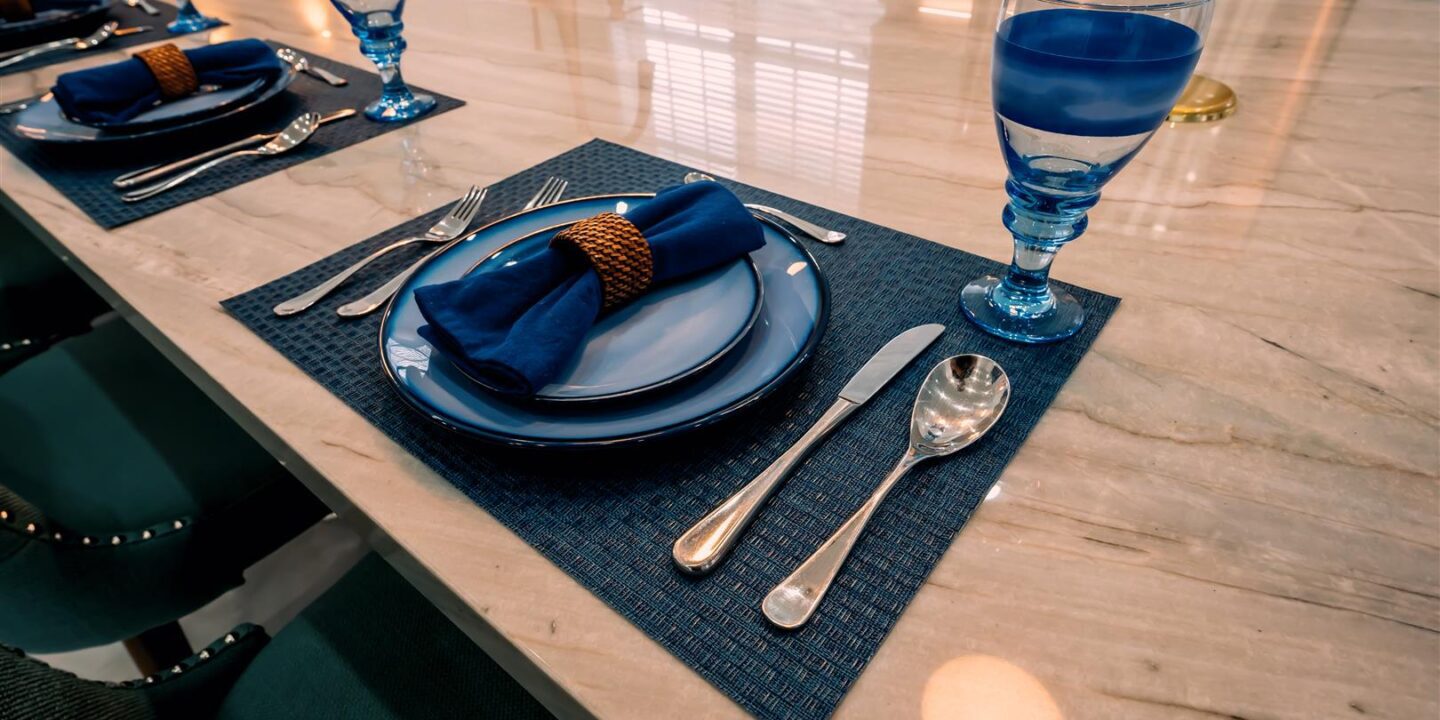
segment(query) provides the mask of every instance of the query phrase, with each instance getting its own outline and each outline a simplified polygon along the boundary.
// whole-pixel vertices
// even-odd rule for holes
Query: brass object
[[[1209,122],[1219,120],[1234,114],[1237,109],[1237,98],[1233,90],[1227,85],[1209,77],[1197,74],[1193,76],[1167,118],[1171,122]]]
[[[571,247],[584,255],[598,274],[602,285],[603,308],[607,309],[624,303],[643,293],[651,283],[653,272],[653,261],[649,245],[640,230],[624,217],[611,211],[580,221],[557,234],[552,241],[553,245]]]
[[[134,57],[146,65],[157,81],[163,99],[171,99],[185,97],[195,92],[199,86],[197,74],[189,59],[176,45],[168,43],[136,53]]]

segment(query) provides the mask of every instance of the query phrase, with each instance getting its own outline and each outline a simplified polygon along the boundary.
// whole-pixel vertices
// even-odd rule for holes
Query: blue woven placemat
[[[941,556],[1040,417],[1119,303],[1114,297],[1072,287],[1090,317],[1078,336],[1051,346],[1025,346],[996,339],[972,327],[957,307],[958,290],[968,279],[1004,268],[983,258],[744,185],[726,182],[745,200],[776,206],[851,234],[843,246],[809,245],[831,285],[833,309],[827,334],[812,365],[746,416],[705,432],[631,449],[580,453],[504,450],[440,428],[410,409],[393,390],[380,367],[377,348],[378,315],[342,322],[333,311],[414,260],[414,255],[392,258],[304,315],[277,319],[270,308],[388,242],[424,230],[445,211],[438,210],[223,303],[225,308],[305,371],[747,710],[761,717],[822,718],[832,713]],[[812,622],[797,632],[781,632],[766,624],[758,608],[762,597],[858,507],[905,448],[909,413],[919,381],[942,357],[965,352],[989,354],[1006,368],[1015,389],[1007,414],[984,441],[953,458],[922,466],[890,495]],[[829,406],[851,374],[891,337],[913,326],[933,321],[949,326],[940,340],[819,448],[765,509],[730,558],[709,578],[687,578],[671,566],[670,545],[684,529],[768,465]],[[552,174],[570,179],[570,196],[655,190],[678,181],[689,168],[598,139],[493,185],[480,221],[513,212]],[[1008,241],[996,217],[995,243]]]
[[[246,157],[230,161],[174,189],[136,203],[125,203],[110,183],[115,177],[130,170],[187,157],[249,135],[280,130],[302,112],[313,111],[324,113],[345,108],[361,109],[380,95],[381,81],[376,73],[314,55],[308,55],[312,65],[330,70],[350,81],[346,87],[333,87],[304,73],[294,79],[289,88],[263,107],[195,129],[128,143],[79,143],[71,145],[41,144],[15,134],[12,123],[19,114],[0,117],[0,145],[9,150],[104,228],[112,228],[146,217],[294,166],[465,105],[463,101],[419,88],[415,91],[433,94],[438,102],[436,110],[409,123],[376,123],[359,115],[322,126],[304,145],[275,158]]]
[[[176,6],[157,0],[150,0],[160,14],[153,16],[144,13],[141,9],[129,7],[121,0],[115,0],[110,10],[103,16],[84,23],[69,23],[44,32],[28,33],[5,44],[0,44],[0,50],[31,46],[59,39],[87,35],[106,21],[118,21],[121,28],[149,26],[151,31],[111,38],[93,52],[107,52],[159,41],[191,33],[171,34],[165,28],[177,15]],[[77,59],[83,56],[72,52],[49,53],[0,69],[0,77]]]

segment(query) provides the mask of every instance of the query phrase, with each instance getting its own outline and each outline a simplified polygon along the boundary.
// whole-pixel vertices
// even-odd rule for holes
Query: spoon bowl
[[[999,420],[1007,405],[1010,394],[1010,382],[1003,368],[988,357],[970,354],[949,358],[931,370],[917,395],[911,421],[910,442],[912,450],[933,458],[951,454],[968,446],[980,438]]]

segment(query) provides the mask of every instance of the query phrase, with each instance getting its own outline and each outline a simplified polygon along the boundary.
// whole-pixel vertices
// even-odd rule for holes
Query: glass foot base
[[[1053,310],[1036,316],[1020,317],[1006,313],[1002,308],[991,300],[992,293],[1002,280],[998,277],[986,276],[973,281],[962,290],[961,307],[969,319],[991,334],[1014,341],[1029,343],[1040,343],[1057,341],[1074,335],[1084,323],[1084,310],[1071,294],[1051,287],[1057,297]]]
[[[221,20],[201,15],[196,15],[187,17],[180,17],[170,23],[166,27],[167,31],[173,34],[181,34],[195,32],[219,26],[223,24]]]
[[[369,104],[364,111],[364,115],[371,120],[379,122],[396,122],[408,120],[418,117],[434,109],[436,105],[436,101],[433,96],[422,94],[415,94],[408,98],[401,100],[395,100],[383,97]]]

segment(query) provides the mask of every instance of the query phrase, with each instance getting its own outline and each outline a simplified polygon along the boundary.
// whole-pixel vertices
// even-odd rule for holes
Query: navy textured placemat
[[[504,450],[440,428],[406,406],[384,376],[376,350],[379,315],[343,322],[333,312],[417,257],[395,257],[303,315],[277,319],[270,308],[386,243],[424,230],[444,212],[443,208],[223,303],[224,307],[305,371],[746,709],[762,717],[821,718],[831,714],[925,579],[1050,403],[1118,304],[1118,299],[1074,287],[1090,318],[1077,336],[1055,345],[1025,346],[993,338],[968,323],[957,306],[959,288],[973,276],[1004,271],[996,262],[751,187],[727,182],[744,200],[773,205],[851,234],[843,246],[808,245],[831,284],[833,307],[827,334],[812,365],[749,414],[704,432],[627,450],[573,452]],[[920,379],[944,356],[968,352],[987,354],[1005,366],[1015,390],[1006,415],[984,441],[950,459],[920,466],[888,498],[812,622],[796,632],[777,631],[765,622],[758,607],[763,596],[857,508],[905,449],[910,408]],[[672,567],[669,550],[678,534],[779,456],[831,404],[850,375],[895,334],[931,321],[949,326],[942,338],[818,449],[763,511],[730,558],[709,578],[687,578]],[[516,210],[550,174],[570,179],[569,196],[656,190],[679,180],[688,168],[598,139],[493,185],[482,215],[493,218]],[[1008,240],[996,219],[995,243]]]
[[[116,0],[110,10],[103,16],[81,23],[69,23],[44,32],[30,33],[7,44],[0,44],[0,50],[31,46],[59,39],[88,35],[105,22],[112,20],[119,22],[121,28],[149,26],[150,31],[111,38],[92,52],[108,52],[182,36],[169,33],[165,28],[177,15],[176,6],[157,0],[150,1],[161,14],[153,16],[144,13],[141,9],[129,7],[121,0]],[[83,56],[72,52],[58,52],[46,54],[0,69],[0,77],[77,59]]]
[[[415,90],[436,96],[437,109],[409,123],[376,123],[359,115],[323,126],[303,145],[274,159],[249,157],[232,160],[172,190],[136,203],[125,203],[110,183],[115,177],[130,170],[187,157],[255,133],[279,131],[303,111],[328,112],[344,108],[361,109],[380,95],[381,82],[377,74],[315,55],[308,55],[312,65],[330,70],[350,81],[346,87],[334,87],[301,73],[286,90],[265,106],[191,130],[128,143],[79,143],[71,145],[40,144],[15,134],[13,124],[19,113],[0,117],[0,143],[103,227],[112,228],[143,218],[294,166],[464,105],[463,101],[419,88]]]

